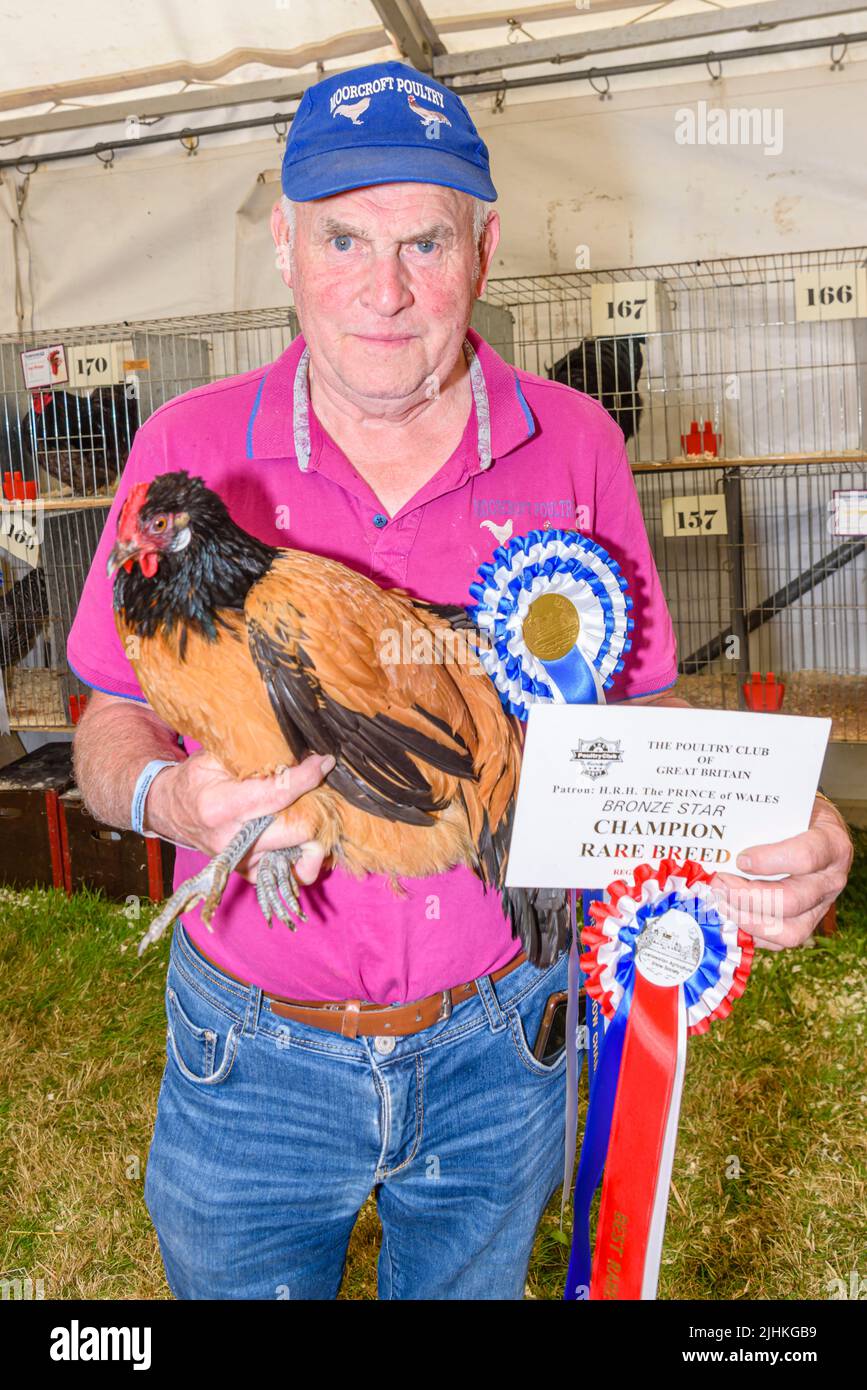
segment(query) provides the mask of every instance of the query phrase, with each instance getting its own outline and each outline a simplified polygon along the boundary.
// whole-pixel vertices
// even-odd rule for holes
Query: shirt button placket
[[[380,539],[372,544],[371,577],[384,588],[405,584],[408,558],[418,527],[420,515],[409,514],[398,520],[378,511],[372,518],[373,524],[380,533]]]

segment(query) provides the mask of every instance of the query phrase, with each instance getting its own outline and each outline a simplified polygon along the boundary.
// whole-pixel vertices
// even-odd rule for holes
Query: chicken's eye
[[[162,514],[154,518],[151,529],[156,532],[160,532],[165,530],[168,523],[167,517]]]

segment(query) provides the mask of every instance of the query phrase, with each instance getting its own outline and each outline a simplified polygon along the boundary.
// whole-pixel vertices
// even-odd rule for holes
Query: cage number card
[[[669,856],[701,862],[709,872],[736,869],[737,854],[750,846],[784,839],[807,830],[830,731],[831,719],[756,713],[625,705],[538,704],[530,708],[506,882],[509,887],[595,887],[627,874],[640,863],[654,864]]]

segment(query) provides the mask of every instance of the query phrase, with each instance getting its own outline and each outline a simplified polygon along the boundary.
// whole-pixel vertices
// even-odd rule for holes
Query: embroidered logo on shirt
[[[480,528],[487,528],[497,540],[498,545],[503,545],[511,538],[513,530],[513,521],[509,517],[504,524],[499,525],[491,520],[487,519],[480,523]]]

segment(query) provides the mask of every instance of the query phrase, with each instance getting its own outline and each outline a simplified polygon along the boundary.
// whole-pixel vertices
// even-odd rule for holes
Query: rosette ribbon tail
[[[654,869],[644,864],[634,871],[632,884],[618,880],[609,885],[603,901],[591,901],[585,911],[582,965],[588,1002],[596,1000],[608,1021],[591,1081],[585,1130],[576,1183],[573,1243],[564,1298],[619,1300],[656,1298],[689,1035],[705,1033],[714,1019],[726,1017],[746,986],[753,954],[753,940],[719,912],[710,877],[698,863],[668,859]],[[591,1257],[590,1210],[599,1182],[603,1181],[594,1253]]]
[[[686,1059],[686,1012],[682,986],[675,989],[656,986],[636,972],[621,1061],[621,1075],[611,1123],[609,1155],[603,1184],[589,1298],[616,1300],[655,1299],[656,1293]]]
[[[590,1228],[590,1214],[593,1198],[601,1180],[608,1156],[613,1115],[632,998],[632,984],[630,980],[615,1015],[602,1035],[596,1066],[590,1073],[589,1100],[575,1189],[573,1241],[564,1295],[566,1301],[582,1300],[590,1297],[592,1264]]]

